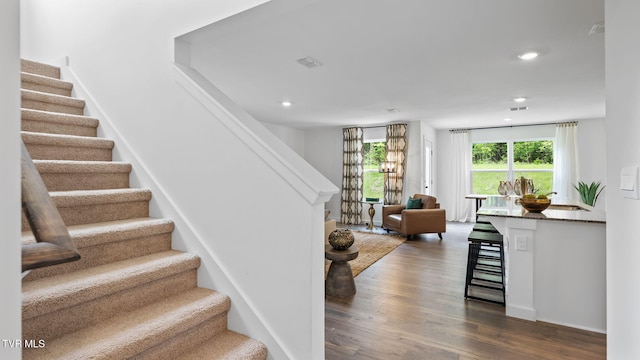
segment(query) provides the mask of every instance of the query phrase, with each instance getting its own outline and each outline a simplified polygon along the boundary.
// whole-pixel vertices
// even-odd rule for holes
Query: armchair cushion
[[[422,199],[418,198],[417,199],[411,198],[409,198],[407,204],[406,209],[418,209],[422,208]]]

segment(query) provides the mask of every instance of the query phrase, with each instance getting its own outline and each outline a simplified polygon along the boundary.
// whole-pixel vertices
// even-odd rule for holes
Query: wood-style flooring
[[[464,299],[464,284],[468,243],[466,239],[474,224],[449,223],[443,241],[439,240],[437,234],[422,235],[404,243],[356,277],[357,292],[353,297],[342,299],[327,297],[325,304],[325,339],[326,359],[366,359],[370,360],[423,359],[606,359],[606,335],[540,322],[533,322],[506,317],[504,306]]]

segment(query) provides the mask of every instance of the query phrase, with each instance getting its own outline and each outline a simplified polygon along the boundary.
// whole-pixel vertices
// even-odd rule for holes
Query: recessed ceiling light
[[[508,121],[507,122],[512,120],[512,118],[505,118],[504,121]]]
[[[309,56],[302,58],[295,61],[299,63],[299,64],[308,68],[314,68],[319,67],[323,65],[323,63]]]
[[[522,60],[531,60],[535,58],[539,55],[537,52],[529,52],[518,55],[518,58]]]
[[[520,103],[526,101],[526,98],[524,97],[516,97],[518,98],[514,98],[513,101]]]
[[[282,101],[281,105],[284,107],[289,107],[293,104],[289,101]]]

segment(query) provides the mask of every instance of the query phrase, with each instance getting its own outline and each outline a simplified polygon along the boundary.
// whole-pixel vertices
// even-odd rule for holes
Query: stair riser
[[[23,99],[22,102],[22,107],[27,109],[31,109],[45,111],[55,112],[76,115],[83,115],[84,111],[84,107],[79,107],[60,104]]]
[[[53,123],[43,121],[39,121],[24,119],[23,118],[21,130],[25,131],[41,133],[48,133],[52,134],[71,135],[93,137],[97,137],[97,129],[94,127],[84,126]]]
[[[21,87],[23,89],[30,90],[47,93],[65,96],[71,97],[71,89],[67,89],[50,86],[29,82],[23,81]]]
[[[136,201],[123,203],[89,204],[81,206],[65,207],[58,206],[58,210],[64,222],[68,226],[77,225],[137,218],[148,217],[148,200],[144,201]],[[26,231],[31,230],[23,213],[22,218],[22,231]]]
[[[51,78],[60,79],[60,68],[46,64],[44,64],[27,60],[21,60],[21,71],[34,74],[51,77]]]
[[[24,142],[33,160],[67,160],[90,161],[112,161],[112,149],[104,148],[78,147],[66,146],[62,146],[46,144],[29,143]]]
[[[50,191],[90,190],[129,188],[129,173],[47,173],[39,172],[49,192]]]
[[[70,307],[61,309],[52,313],[46,314],[30,319],[23,320],[23,339],[43,339],[48,342],[61,334],[76,331],[85,327],[97,324],[109,318],[150,304],[155,301],[172,296],[196,287],[197,283],[197,270],[193,269],[129,289],[118,292]]]
[[[130,239],[114,242],[110,242],[88,247],[78,248],[82,258],[78,261],[42,268],[34,270],[25,277],[25,281],[30,281],[62,274],[115,262],[169,250],[171,249],[171,233],[164,233],[151,236]]]
[[[207,340],[227,329],[227,313],[219,315],[212,319],[206,321],[176,336],[170,340],[154,347],[140,354],[136,355],[136,360],[168,360],[179,359],[181,355],[191,350]]]

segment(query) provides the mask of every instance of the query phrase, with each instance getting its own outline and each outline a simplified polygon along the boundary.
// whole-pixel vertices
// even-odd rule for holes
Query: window
[[[553,140],[539,140],[537,141],[513,141],[494,143],[473,143],[472,148],[472,183],[473,193],[497,195],[499,181],[508,180],[512,182],[522,176],[529,179],[533,179],[534,186],[538,194],[545,194],[552,191],[553,181]]]
[[[369,141],[365,140],[363,147],[364,156],[363,169],[363,198],[375,198],[384,199],[384,174],[378,172],[380,163],[385,161],[386,155],[386,142],[382,141]]]

